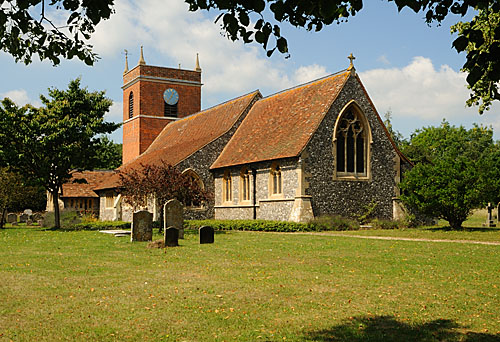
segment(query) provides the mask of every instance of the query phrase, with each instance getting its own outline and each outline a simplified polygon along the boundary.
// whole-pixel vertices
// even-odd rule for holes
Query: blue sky
[[[240,42],[232,42],[221,35],[219,25],[214,23],[217,12],[188,12],[188,6],[181,0],[146,0],[140,1],[118,0],[116,4],[116,12],[111,19],[98,25],[91,42],[102,59],[91,68],[76,60],[63,62],[56,68],[48,62],[36,61],[28,66],[15,62],[10,55],[0,52],[0,66],[3,77],[0,87],[0,98],[8,96],[20,105],[27,103],[40,106],[39,94],[46,94],[49,87],[65,88],[71,79],[82,77],[82,84],[93,90],[103,90],[115,102],[107,118],[111,121],[122,121],[122,74],[124,67],[124,48],[130,52],[129,66],[133,67],[139,59],[140,46],[144,45],[144,56],[147,64],[172,67],[194,68],[196,52],[200,54],[200,63],[203,70],[202,108],[206,108],[256,89],[267,95],[345,69],[348,65],[347,56],[352,52],[356,57],[355,66],[380,115],[391,110],[394,127],[407,137],[416,129],[424,126],[437,125],[445,118],[453,124],[469,127],[475,122],[494,126],[496,139],[500,139],[500,105],[496,102],[489,112],[479,116],[476,108],[465,108],[465,100],[469,97],[464,74],[459,71],[465,60],[465,54],[458,54],[450,47],[453,40],[449,27],[460,17],[450,17],[440,26],[427,26],[422,15],[406,10],[399,14],[395,5],[384,0],[365,1],[364,9],[346,23],[333,24],[317,34],[283,25],[282,34],[288,39],[291,56],[288,60],[278,53],[267,59],[264,49],[255,44],[244,45]],[[116,141],[121,141],[121,129],[111,136]]]

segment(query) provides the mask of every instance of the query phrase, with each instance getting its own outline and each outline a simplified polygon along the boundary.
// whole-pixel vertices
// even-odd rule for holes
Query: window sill
[[[271,198],[273,197],[265,199],[260,199],[259,202],[282,202],[293,201],[296,199],[292,198],[282,198],[284,197],[278,198]]]

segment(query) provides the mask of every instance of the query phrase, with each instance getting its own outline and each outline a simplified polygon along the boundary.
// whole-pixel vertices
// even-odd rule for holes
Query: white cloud
[[[139,46],[144,44],[144,56],[147,64],[170,66],[177,66],[179,62],[184,69],[194,68],[196,53],[199,53],[202,73],[204,107],[210,106],[259,88],[264,95],[281,90],[326,74],[325,68],[319,65],[299,66],[297,70],[291,70],[282,59],[268,59],[259,46],[245,45],[239,41],[233,42],[222,36],[219,25],[213,23],[217,13],[188,12],[188,4],[180,1],[166,3],[162,0],[144,0],[139,4],[124,0],[116,3],[116,13],[107,21],[99,24],[91,42],[95,47],[95,51],[104,56],[113,56],[128,48],[133,55],[129,58],[129,66],[133,67],[139,57]]]
[[[429,58],[415,57],[410,64],[402,68],[376,69],[360,73],[362,79],[378,108],[391,108],[395,114],[407,117],[419,117],[428,118],[459,117],[469,115],[471,109],[466,109],[464,105],[465,100],[468,96],[464,74],[453,70],[445,64],[437,71]]]
[[[443,118],[455,125],[471,126],[475,122],[494,126],[495,132],[500,132],[500,114],[498,102],[494,104],[490,111],[481,116],[477,115],[477,108],[465,107],[465,102],[469,97],[469,91],[466,87],[465,74],[452,69],[447,65],[442,65],[437,70],[430,59],[418,56],[414,58],[407,66],[400,68],[375,69],[360,73],[361,78],[369,93],[380,115],[391,109],[395,126],[407,135],[415,129],[424,126],[439,124]]]
[[[119,102],[115,101],[110,108],[109,112],[105,114],[105,120],[109,122],[122,122],[123,118],[123,114],[122,109],[123,105],[122,102]]]
[[[17,90],[12,90],[2,93],[0,93],[0,99],[6,98],[6,97],[10,99],[19,106],[23,106],[27,104],[30,104],[36,107],[40,107],[42,105],[39,99],[34,100],[30,98],[26,90],[24,89],[15,89]]]
[[[325,67],[315,64],[307,66],[302,66],[297,69],[294,74],[294,80],[296,84],[306,83],[324,76],[328,74]]]

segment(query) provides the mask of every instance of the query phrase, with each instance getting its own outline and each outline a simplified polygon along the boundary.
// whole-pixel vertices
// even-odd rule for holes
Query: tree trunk
[[[4,227],[5,219],[5,215],[7,211],[7,208],[5,207],[1,210],[0,225],[0,229],[3,229]]]
[[[56,229],[59,229],[60,227],[60,213],[58,201],[58,188],[56,188],[54,192],[52,192],[53,203],[54,209],[54,224]]]

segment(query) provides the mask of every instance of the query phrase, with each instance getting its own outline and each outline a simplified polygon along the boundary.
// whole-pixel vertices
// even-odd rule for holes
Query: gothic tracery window
[[[281,170],[278,164],[273,164],[271,168],[270,181],[271,196],[272,195],[277,195],[282,194],[282,179]]]
[[[250,199],[250,173],[249,171],[246,167],[241,170],[240,175],[240,197],[241,201],[249,201]]]
[[[223,202],[231,202],[232,200],[232,184],[231,175],[229,170],[224,171],[223,182]]]
[[[362,177],[367,175],[367,154],[368,148],[367,143],[368,131],[363,122],[360,115],[353,108],[349,108],[341,117],[337,127],[336,135],[336,168],[337,176],[347,176]]]

